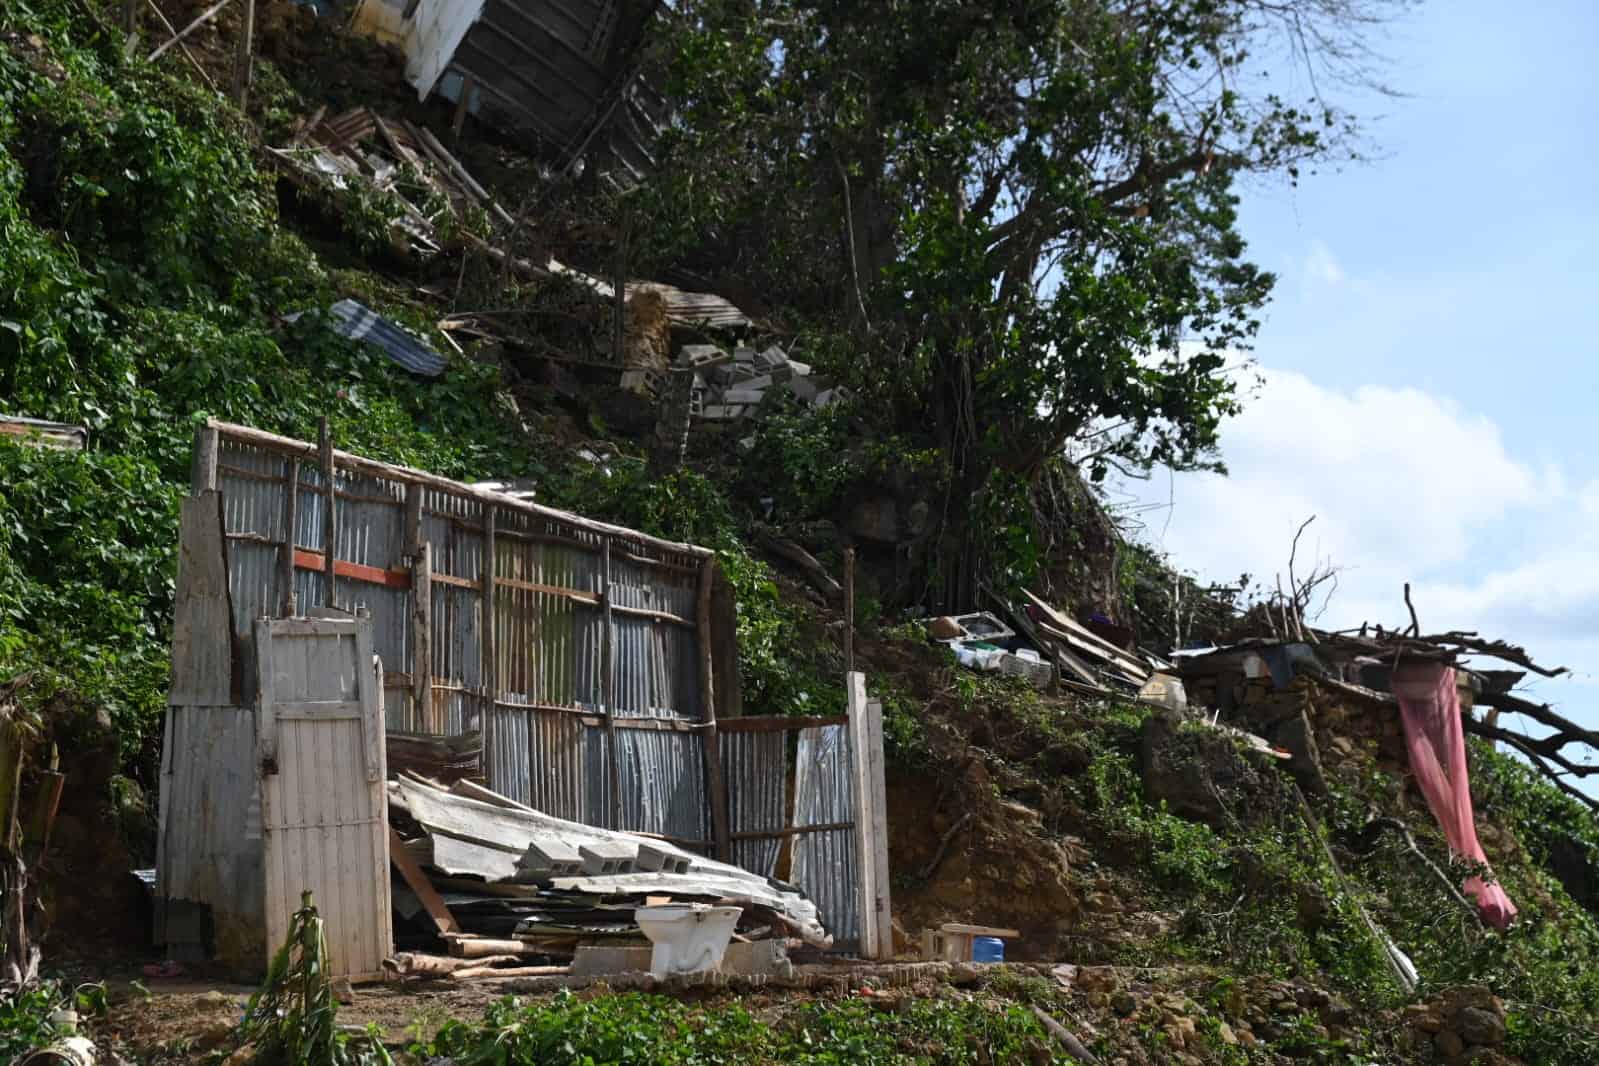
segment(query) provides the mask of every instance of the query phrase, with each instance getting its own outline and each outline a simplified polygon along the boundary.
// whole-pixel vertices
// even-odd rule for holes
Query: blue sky
[[[1389,81],[1408,96],[1359,102],[1370,123],[1374,161],[1306,177],[1297,188],[1274,182],[1245,188],[1242,227],[1254,260],[1281,277],[1254,352],[1266,382],[1246,412],[1224,428],[1222,446],[1232,477],[1158,474],[1128,490],[1145,505],[1146,539],[1168,550],[1178,564],[1219,580],[1283,569],[1294,529],[1310,514],[1319,515],[1301,548],[1346,568],[1322,623],[1334,626],[1403,621],[1402,582],[1411,580],[1424,629],[1467,628],[1525,644],[1537,659],[1574,668],[1573,679],[1538,683],[1530,693],[1599,728],[1599,360],[1591,353],[1599,338],[1599,68],[1587,55],[1599,35],[1599,3],[1512,5],[1474,0],[1432,0],[1384,35]]]

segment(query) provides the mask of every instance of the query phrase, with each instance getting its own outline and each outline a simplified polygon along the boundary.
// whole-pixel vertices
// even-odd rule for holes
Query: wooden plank
[[[432,594],[431,590],[432,544],[422,543],[418,552],[414,555],[412,585],[412,697],[415,720],[426,725],[430,731],[443,732],[434,728],[431,685],[432,667]]]
[[[306,617],[299,618],[275,620],[272,631],[276,638],[320,637],[336,633],[354,638],[355,622],[354,618]]]
[[[458,143],[470,106],[471,97],[476,87],[475,78],[470,74],[466,74],[463,79],[451,124],[452,143]]]
[[[336,567],[338,523],[337,503],[335,493],[335,459],[328,419],[323,415],[319,421],[319,458],[322,477],[326,512],[324,543],[323,547],[326,579],[326,592],[325,605],[333,607],[338,607],[336,579]]]
[[[395,830],[388,828],[387,833],[389,859],[410,889],[415,894],[440,934],[459,933],[460,928],[444,901],[407,849]]]
[[[402,590],[412,588],[412,575],[404,570],[389,570],[348,561],[335,559],[331,568],[336,576]],[[323,553],[295,547],[293,554],[294,568],[316,571],[327,572],[330,568]]]
[[[890,868],[888,842],[886,784],[882,729],[882,703],[871,699],[867,705],[868,745],[868,782],[873,848],[871,854],[875,867],[874,879],[878,937],[877,958],[889,959],[894,956]]]
[[[193,465],[191,475],[191,491],[196,494],[217,490],[218,453],[219,449],[219,432],[208,424],[197,428],[193,452]]]
[[[1015,939],[1020,937],[1020,931],[1013,929],[991,927],[958,923],[945,923],[939,927],[942,932],[954,935],[986,937],[991,937],[1005,939]]]
[[[280,701],[274,704],[273,710],[278,719],[291,718],[301,720],[323,720],[350,719],[359,720],[364,712],[363,700],[287,701]]]
[[[1138,676],[1146,678],[1150,672],[1147,666],[1131,654],[1105,640],[1068,616],[1060,612],[1030,591],[1024,590],[1023,594],[1048,618],[1055,629],[1071,635],[1086,645],[1085,649],[1103,658],[1109,659]]]
[[[838,831],[856,828],[855,821],[845,821],[784,828],[780,830],[743,832],[731,834],[731,839],[735,841],[781,839],[818,832]]]
[[[845,549],[844,556],[844,612],[845,616],[844,651],[846,673],[854,671],[855,589],[854,573],[855,567],[855,548],[851,546]]]
[[[221,495],[213,490],[183,499],[180,514],[180,538],[172,646],[172,671],[168,702],[175,705],[212,707],[234,705],[234,632]]]
[[[704,733],[703,747],[708,796],[711,804],[711,818],[717,858],[724,862],[732,862],[731,840],[729,831],[730,801],[722,765],[717,725],[714,686],[714,670],[711,633],[711,597],[715,561],[707,558],[701,567],[697,590],[697,649],[702,713],[706,726]]]
[[[358,623],[356,633],[356,674],[362,714],[362,738],[367,782],[383,781],[384,741],[384,720],[382,670],[380,662],[374,653],[371,617],[368,609],[358,608]]]
[[[877,925],[878,919],[874,831],[875,819],[872,807],[873,791],[870,786],[869,747],[870,729],[866,720],[867,706],[864,673],[852,672],[846,675],[846,689],[849,732],[853,754],[851,773],[857,846],[856,885],[860,918],[860,953],[866,958],[876,958],[880,939]]]
[[[608,787],[608,825],[614,829],[622,829],[622,809],[619,748],[616,733],[616,719],[614,703],[614,652],[615,632],[613,611],[611,545],[609,538],[601,544],[600,596],[602,608],[601,649],[601,708],[604,718]]]

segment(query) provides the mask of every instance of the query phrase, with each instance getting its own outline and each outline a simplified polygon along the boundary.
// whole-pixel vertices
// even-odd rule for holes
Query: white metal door
[[[258,739],[262,787],[266,921],[269,955],[281,947],[304,890],[310,890],[325,925],[331,975],[358,978],[380,977],[382,960],[392,952],[381,666],[372,653],[371,619],[362,610],[356,618],[259,619],[255,629],[260,668]]]

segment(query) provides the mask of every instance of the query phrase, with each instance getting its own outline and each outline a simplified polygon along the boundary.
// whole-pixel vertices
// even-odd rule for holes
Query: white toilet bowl
[[[742,911],[737,907],[718,907],[702,904],[672,904],[640,907],[635,912],[635,919],[640,929],[652,944],[651,972],[656,976],[718,969]]]

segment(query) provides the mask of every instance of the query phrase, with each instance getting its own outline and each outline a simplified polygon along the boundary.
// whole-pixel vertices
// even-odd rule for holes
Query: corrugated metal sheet
[[[741,833],[777,832],[786,827],[788,773],[787,732],[724,732],[719,735],[721,757],[729,795],[729,831],[735,838],[732,845],[733,862],[744,868],[768,876],[774,876],[782,842],[780,838],[743,840],[735,839]]]
[[[834,935],[836,947],[857,947],[861,936],[861,902],[859,898],[858,847],[855,829],[840,829],[797,835],[793,846],[791,881],[815,901],[823,924]],[[854,821],[856,813],[851,767],[853,756],[846,726],[838,725],[806,729],[800,732],[796,765],[794,826],[801,827]]]
[[[160,786],[160,827],[157,859],[159,899],[209,905],[217,957],[230,965],[257,968],[265,956],[261,834],[254,711],[248,707],[168,707]]]
[[[54,449],[80,451],[87,447],[88,431],[86,427],[17,416],[0,414],[0,438],[8,438],[16,441]]]
[[[346,299],[334,303],[329,309],[330,326],[340,335],[365,342],[381,348],[391,360],[410,372],[429,377],[435,377],[443,373],[448,363],[444,357],[396,324],[354,300]]]
[[[654,168],[652,148],[670,112],[667,100],[638,76],[635,51],[656,5],[650,0],[420,0],[409,15],[384,9],[386,0],[365,0],[353,19],[358,30],[380,37],[400,37],[407,57],[406,75],[422,100],[435,93],[456,101],[468,76],[476,87],[468,103],[470,112],[521,140],[546,148],[562,168],[584,156],[619,185],[633,184]]]

